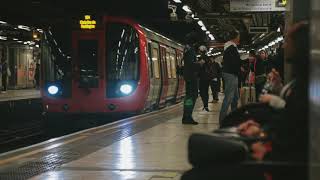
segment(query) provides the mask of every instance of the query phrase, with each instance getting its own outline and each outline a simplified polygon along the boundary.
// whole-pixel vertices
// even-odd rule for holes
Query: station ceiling
[[[280,12],[250,13],[243,12],[239,13],[230,12],[230,0],[181,0],[183,3],[177,3],[172,0],[86,0],[25,0],[10,0],[0,7],[0,20],[5,20],[17,24],[21,24],[35,26],[42,28],[56,26],[57,32],[63,36],[68,36],[66,25],[78,17],[88,13],[101,15],[102,14],[126,16],[136,19],[152,29],[163,33],[173,39],[183,42],[185,34],[191,31],[195,31],[199,33],[199,38],[203,43],[207,43],[213,45],[224,43],[228,37],[228,32],[233,29],[238,29],[241,33],[241,46],[247,48],[258,47],[269,41],[277,36],[276,30],[280,26],[284,24],[284,14]],[[214,35],[215,40],[211,41],[201,29],[196,20],[190,20],[190,17],[186,18],[187,14],[182,8],[183,5],[188,5],[191,9],[196,17],[203,21],[208,30]],[[261,26],[269,28],[269,32],[264,34],[260,33],[254,34],[249,33],[249,26]],[[168,9],[168,3],[177,7],[177,20],[173,22],[170,18],[171,9]]]

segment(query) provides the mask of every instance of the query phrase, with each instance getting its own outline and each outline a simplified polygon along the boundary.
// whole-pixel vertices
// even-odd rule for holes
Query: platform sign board
[[[261,12],[280,11],[286,11],[286,9],[285,7],[287,3],[287,0],[230,0],[230,11],[233,12]]]

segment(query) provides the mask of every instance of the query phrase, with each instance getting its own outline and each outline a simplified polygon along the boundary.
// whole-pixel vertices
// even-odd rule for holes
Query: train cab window
[[[172,75],[173,78],[176,78],[177,74],[176,73],[176,61],[175,54],[171,53],[170,56],[171,65]]]
[[[106,38],[107,46],[107,50],[106,54],[107,60],[106,67],[107,65],[107,80],[138,80],[139,76],[138,70],[139,68],[139,38],[137,33],[135,29],[128,25],[117,23],[111,23],[107,25],[107,33]]]
[[[118,91],[123,84],[128,84],[128,82],[134,91],[139,79],[140,52],[139,45],[139,36],[136,30],[131,26],[127,24],[117,23],[108,23],[106,26],[106,77],[107,97],[117,97],[129,95]]]
[[[59,90],[55,97],[61,97],[66,98],[71,97],[72,93],[72,71],[71,59],[67,56],[62,54],[55,44],[54,40],[50,33],[44,32],[44,38],[41,44],[41,77],[43,82],[42,87],[46,96],[51,96],[48,91],[48,87],[52,85],[58,86]]]
[[[170,53],[168,52],[166,52],[166,62],[167,66],[168,78],[171,79],[172,77],[171,70],[171,66]]]
[[[155,78],[160,78],[159,62],[159,52],[157,48],[153,48],[152,51],[152,63],[154,68],[154,72]]]
[[[79,86],[81,87],[92,88],[97,88],[98,86],[98,81],[99,79],[97,71],[98,71],[98,44],[97,40],[80,40],[78,50],[79,54],[79,58],[80,78],[80,82]]]

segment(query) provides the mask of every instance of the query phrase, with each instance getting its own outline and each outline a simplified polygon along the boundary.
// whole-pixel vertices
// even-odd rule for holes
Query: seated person
[[[307,40],[308,30],[307,24],[303,22],[294,25],[292,29],[290,29],[286,37],[285,47],[287,54],[288,62],[292,63],[295,72],[293,75],[295,79],[289,83],[282,89],[281,94],[282,100],[280,97],[273,95],[262,95],[260,101],[283,110],[280,116],[276,119],[269,121],[266,125],[262,125],[252,120],[249,120],[243,123],[238,126],[238,131],[241,135],[250,137],[255,136],[261,137],[265,136],[269,136],[271,140],[267,143],[263,142],[258,142],[251,145],[252,155],[258,160],[265,159],[267,154],[271,154],[271,159],[284,160],[306,160],[307,158],[308,135],[307,130],[308,129],[307,124],[307,92],[308,88],[307,84],[308,60],[309,48]],[[267,125],[269,128],[262,127]]]

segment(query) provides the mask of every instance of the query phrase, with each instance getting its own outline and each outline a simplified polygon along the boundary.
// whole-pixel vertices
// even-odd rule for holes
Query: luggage
[[[250,103],[255,103],[256,101],[256,92],[255,87],[251,86],[244,86],[246,87],[242,87],[241,90],[240,96],[241,106],[243,106]]]

